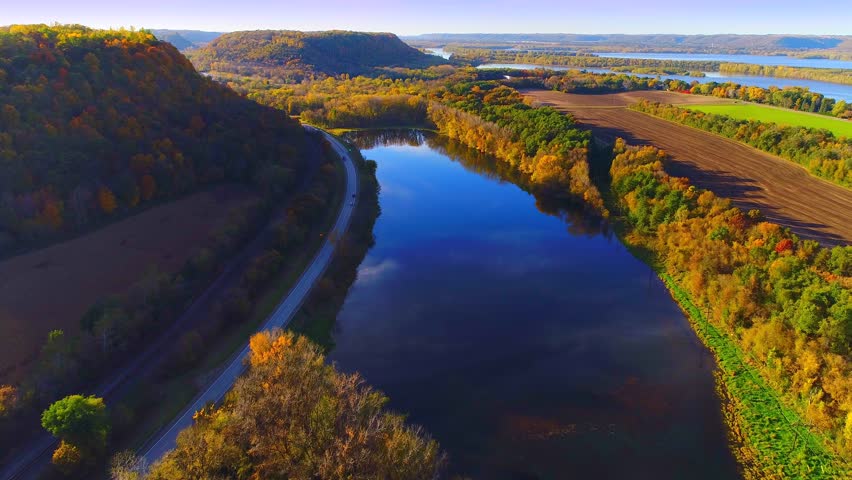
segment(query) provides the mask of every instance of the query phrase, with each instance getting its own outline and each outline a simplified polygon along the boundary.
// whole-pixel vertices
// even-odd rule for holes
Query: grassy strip
[[[711,323],[700,308],[661,263],[657,255],[640,241],[632,241],[636,230],[624,216],[613,218],[613,230],[630,253],[653,269],[666,286],[674,300],[678,303],[699,338],[715,357],[717,368],[714,374],[731,443],[731,449],[738,461],[747,480],[780,479],[839,479],[852,478],[849,465],[841,458],[831,452],[822,436],[810,430],[800,415],[782,403],[779,394],[766,383],[758,370],[746,361],[746,355],[734,340]],[[612,160],[611,145],[601,142],[593,144],[592,160],[600,171]],[[611,191],[608,175],[594,177],[612,211],[619,212],[618,200]]]
[[[725,115],[737,119],[776,123],[782,125],[789,125],[828,130],[839,137],[843,136],[852,138],[852,121],[844,120],[814,113],[797,111],[781,108],[741,102],[721,105],[690,105],[686,108],[714,114]]]
[[[847,478],[850,473],[825,446],[822,437],[809,430],[799,415],[781,403],[777,394],[765,382],[757,370],[744,360],[742,351],[732,339],[714,327],[671,275],[658,271],[660,277],[683,310],[702,342],[714,353],[718,367],[717,380],[723,389],[722,395],[732,404],[725,414],[733,440],[743,442],[743,446],[734,450],[745,471],[746,478],[762,479],[771,478],[814,479],[826,479]]]
[[[706,317],[690,296],[660,264],[652,251],[626,239],[631,228],[627,222],[619,218],[614,225],[614,230],[631,254],[650,266],[664,283],[673,298],[681,308],[700,340],[715,356],[717,368],[715,374],[717,386],[733,452],[739,463],[747,480],[782,479],[849,479],[852,472],[842,460],[828,450],[822,437],[808,429],[803,419],[794,411],[783,405],[776,391],[766,384],[759,372],[745,361],[743,352],[733,339],[715,327]]]

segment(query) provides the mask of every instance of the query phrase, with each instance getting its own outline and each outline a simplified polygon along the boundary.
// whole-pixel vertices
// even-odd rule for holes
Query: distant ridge
[[[543,43],[562,44],[568,46],[646,51],[696,52],[719,53],[747,53],[808,52],[818,50],[825,53],[845,53],[852,54],[852,36],[832,35],[819,36],[811,35],[791,35],[783,34],[761,35],[722,34],[712,35],[644,34],[542,34],[444,33],[433,33],[402,37],[413,44],[462,42],[469,43]]]
[[[297,77],[316,75],[323,76],[334,76],[342,74],[357,75],[369,75],[380,74],[392,68],[420,68],[446,63],[442,58],[425,54],[401,41],[396,35],[389,33],[372,33],[345,31],[332,31],[312,32],[264,30],[228,33],[217,38],[206,46],[190,53],[190,58],[199,70],[235,71],[247,68],[273,70],[281,74]]]

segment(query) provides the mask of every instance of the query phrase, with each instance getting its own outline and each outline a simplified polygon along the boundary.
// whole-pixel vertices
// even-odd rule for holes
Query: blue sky
[[[228,31],[255,29],[285,29],[308,30],[342,29],[370,31],[390,31],[402,35],[435,32],[468,33],[679,33],[683,34],[746,33],[852,34],[852,0],[742,0],[734,2],[672,2],[648,0],[539,0],[534,2],[497,0],[423,0],[419,1],[357,0],[152,0],[133,1],[112,0],[0,0],[0,25],[15,23],[80,23],[96,27],[114,27],[177,28]]]

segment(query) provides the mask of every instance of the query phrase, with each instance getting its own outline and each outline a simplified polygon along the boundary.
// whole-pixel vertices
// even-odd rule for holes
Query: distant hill
[[[522,43],[534,48],[538,44],[544,44],[568,46],[579,49],[602,50],[651,51],[725,53],[761,53],[821,51],[827,53],[852,53],[852,36],[763,35],[739,35],[733,34],[701,35],[649,34],[640,35],[610,34],[589,35],[585,34],[490,34],[486,33],[456,34],[436,33],[405,37],[405,40],[417,45],[428,45],[452,43],[472,43],[487,44],[500,43],[515,44]]]
[[[168,42],[175,46],[178,50],[183,51],[193,48],[200,48],[223,34],[220,32],[211,32],[192,30],[180,30],[158,29],[152,29],[151,32],[160,40]]]
[[[404,43],[395,35],[388,33],[371,33],[340,31],[310,32],[288,31],[248,31],[224,34],[206,46],[190,53],[190,58],[200,70],[241,71],[247,68],[256,69],[271,69],[295,77],[314,75],[334,76],[339,74],[366,75],[379,74],[395,67],[410,68],[420,68],[445,63],[443,59],[422,52]]]
[[[203,185],[223,181],[247,181],[276,169],[294,175],[303,170],[305,135],[298,123],[279,111],[250,102],[226,87],[199,74],[176,48],[144,31],[106,31],[77,26],[32,25],[0,27],[0,253],[46,237],[102,223],[145,204],[190,192]]]

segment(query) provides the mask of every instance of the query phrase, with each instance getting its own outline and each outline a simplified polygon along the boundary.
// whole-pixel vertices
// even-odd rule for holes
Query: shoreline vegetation
[[[709,103],[701,105],[690,105],[689,109],[722,115],[726,115],[739,120],[750,120],[817,129],[822,129],[830,131],[837,137],[852,138],[852,121],[847,121],[813,113],[780,108],[775,106],[755,104],[750,102],[740,102],[736,101],[732,103]]]
[[[603,57],[592,54],[583,54],[568,52],[536,51],[513,51],[478,48],[447,47],[446,51],[453,54],[452,60],[468,62],[475,66],[494,63],[501,64],[526,64],[548,66],[587,68],[603,68],[621,72],[656,74],[683,75],[703,77],[705,71],[716,71],[722,62],[712,61],[690,61]]]
[[[611,168],[613,200],[620,205],[618,219],[624,226],[619,235],[635,254],[655,269],[690,320],[697,334],[716,357],[723,394],[732,406],[724,410],[735,445],[734,450],[748,478],[845,479],[852,471],[847,460],[852,444],[851,414],[847,411],[850,366],[848,360],[849,331],[838,331],[839,336],[829,340],[832,322],[848,322],[850,300],[847,286],[852,272],[849,265],[850,247],[821,248],[816,242],[802,241],[774,224],[761,221],[759,211],[742,212],[708,191],[694,188],[686,179],[670,177],[664,172],[665,154],[654,147],[630,147],[617,139]],[[808,306],[814,291],[830,292],[817,310]]]
[[[677,75],[697,77],[706,77],[705,72],[718,72],[726,74],[735,74],[820,81],[845,85],[852,85],[852,71],[841,69],[828,69],[808,67],[766,66],[753,64],[695,60],[668,60],[614,57],[601,57],[591,53],[547,51],[515,51],[481,48],[472,48],[449,46],[444,50],[453,54],[452,60],[468,62],[475,66],[485,64],[522,64],[539,65],[547,67],[605,68],[617,72],[657,75]]]
[[[840,69],[832,69],[801,67],[773,66],[736,63],[722,63],[719,68],[720,73],[731,74],[741,74],[755,76],[762,76],[778,78],[786,78],[812,80],[847,85],[852,85],[852,70]]]
[[[545,70],[494,70],[494,72],[517,75],[520,71],[522,75],[506,82],[518,88],[539,87],[569,93],[609,93],[648,90],[660,90],[744,101],[792,110],[819,114],[842,119],[852,119],[852,105],[843,100],[836,100],[811,91],[805,87],[766,88],[739,84],[734,82],[709,82],[705,83],[691,82],[675,79],[669,80],[651,77],[642,77],[620,73],[607,73],[603,74],[579,71],[557,72]]]

